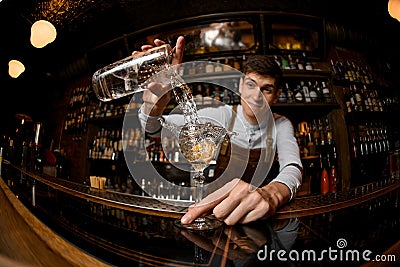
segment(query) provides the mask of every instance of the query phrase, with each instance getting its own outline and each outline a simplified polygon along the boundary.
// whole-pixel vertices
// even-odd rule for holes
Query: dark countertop
[[[339,264],[346,266],[359,266],[369,262],[362,259],[362,253],[369,258],[386,257],[386,266],[398,266],[400,259],[400,198],[399,181],[382,181],[337,194],[299,198],[283,208],[274,218],[249,224],[230,227],[224,226],[214,231],[206,232],[192,232],[182,230],[174,226],[174,221],[181,216],[185,209],[165,202],[160,205],[155,199],[116,193],[111,191],[93,189],[64,180],[50,177],[40,176],[16,169],[16,172],[7,172],[9,178],[2,177],[7,183],[0,180],[3,191],[9,191],[8,199],[14,198],[14,202],[25,204],[26,208],[50,228],[59,239],[64,239],[82,249],[81,253],[87,256],[86,252],[114,266],[265,266],[273,262],[274,266],[333,266]],[[60,255],[55,251],[53,256],[44,255],[35,257],[46,261],[43,265],[37,263],[37,259],[24,258],[23,262],[37,266],[44,266]],[[14,254],[4,248],[4,244],[18,247],[18,240],[11,243],[3,237],[0,249],[0,254],[9,257]],[[11,233],[8,217],[1,215],[2,233]],[[35,180],[35,206],[32,205],[32,186]],[[47,243],[43,241],[37,239],[30,242],[39,246]],[[379,265],[375,261],[368,263],[373,266]],[[24,235],[31,235],[25,231],[21,238],[25,240]],[[3,198],[2,203],[10,200]]]

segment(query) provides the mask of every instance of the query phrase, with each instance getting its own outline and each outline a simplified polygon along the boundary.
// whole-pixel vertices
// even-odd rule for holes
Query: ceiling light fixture
[[[391,17],[395,18],[396,19],[400,22],[400,0],[389,0],[388,3],[388,11]]]
[[[53,24],[46,20],[39,20],[34,23],[33,24],[31,28],[31,33],[30,40],[32,45],[37,48],[42,48],[56,39],[57,33],[56,29]]]
[[[9,74],[12,78],[16,78],[20,76],[25,70],[25,67],[20,61],[16,60],[10,60],[8,64],[9,66]]]

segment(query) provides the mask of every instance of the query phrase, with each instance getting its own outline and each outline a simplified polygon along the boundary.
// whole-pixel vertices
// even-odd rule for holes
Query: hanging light
[[[400,0],[389,0],[388,5],[388,11],[391,17],[392,17],[400,21]]]
[[[12,78],[16,78],[25,71],[25,67],[20,61],[16,60],[10,60],[8,64],[9,66],[9,74]]]
[[[56,29],[53,24],[52,25],[49,21],[43,20],[39,20],[34,23],[33,24],[31,28],[31,33],[30,40],[32,45],[37,48],[42,48],[56,39],[56,35],[57,35]]]

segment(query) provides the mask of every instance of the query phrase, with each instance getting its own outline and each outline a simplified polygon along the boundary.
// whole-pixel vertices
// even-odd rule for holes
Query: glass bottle
[[[331,167],[329,175],[329,192],[332,193],[336,193],[337,191],[337,171],[335,166],[334,163]]]
[[[320,164],[322,171],[320,179],[320,190],[321,194],[325,194],[329,193],[330,188],[329,181],[329,176],[328,172],[325,167],[325,166],[321,157],[320,158]]]

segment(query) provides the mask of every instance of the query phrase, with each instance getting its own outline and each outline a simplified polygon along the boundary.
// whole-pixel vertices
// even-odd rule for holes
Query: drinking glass
[[[174,133],[177,138],[179,146],[181,152],[191,165],[192,169],[194,173],[193,178],[195,185],[195,204],[198,204],[203,198],[202,194],[205,177],[203,173],[205,168],[207,168],[212,160],[214,160],[220,146],[225,138],[234,134],[229,132],[223,127],[214,124],[209,122],[194,124],[186,124],[183,126],[178,126],[174,124],[165,122],[162,117],[160,120],[162,126]],[[222,222],[214,218],[202,216],[190,224],[181,224],[180,219],[175,221],[175,224],[179,227],[191,230],[212,230],[217,228],[222,225]]]

